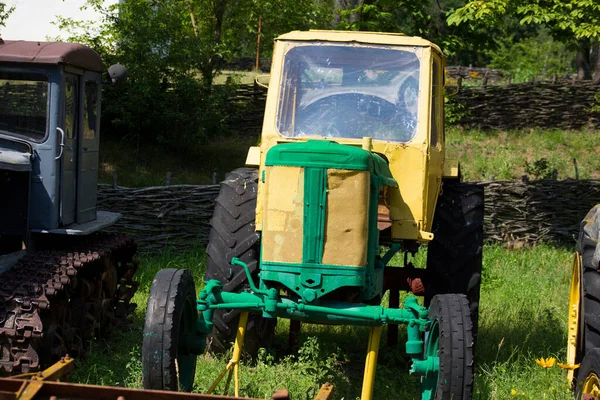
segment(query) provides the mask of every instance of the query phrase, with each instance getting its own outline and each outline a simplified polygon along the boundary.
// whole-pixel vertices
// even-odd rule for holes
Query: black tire
[[[582,399],[583,395],[593,393],[586,386],[591,386],[595,382],[597,386],[600,376],[600,349],[596,348],[586,353],[577,374],[575,390],[575,399]]]
[[[428,245],[426,278],[424,283],[426,292],[425,299],[425,305],[430,304],[432,298],[437,294],[456,293],[465,294],[469,302],[473,331],[473,336],[476,340],[478,326],[479,304],[482,267],[484,196],[483,187],[477,185],[448,180],[443,182],[442,191],[439,196],[434,216],[432,231],[435,237]]]
[[[243,269],[230,264],[233,257],[237,257],[247,264],[252,275],[257,283],[260,252],[260,236],[255,230],[256,200],[258,189],[258,171],[253,168],[241,168],[230,172],[220,186],[220,191],[216,201],[207,249],[207,268],[204,280],[215,279],[223,283],[223,290],[229,292],[241,292],[249,287],[246,275]],[[235,337],[239,321],[240,310],[216,310],[213,316],[214,329],[207,341],[208,350],[214,353],[222,353],[230,349]],[[260,315],[250,314],[248,321],[244,345],[244,351],[252,356],[257,355],[260,348],[270,346],[275,330],[276,320],[264,318]]]
[[[577,252],[582,256],[582,297],[581,312],[583,316],[583,343],[582,341],[583,352],[578,355],[576,362],[579,362],[583,356],[593,349],[600,347],[600,273],[597,271],[600,266],[600,222],[600,204],[590,210],[581,224],[577,247]]]
[[[437,376],[423,378],[421,382],[422,390],[436,388],[431,393],[431,399],[442,400],[470,400],[472,396],[474,367],[473,360],[473,340],[469,304],[465,295],[456,294],[435,295],[431,301],[429,311],[429,318],[432,322],[432,326],[425,344],[426,355],[436,355],[435,347],[439,358],[439,372]]]
[[[191,392],[194,379],[196,364],[196,356],[187,346],[186,336],[195,333],[195,324],[197,319],[195,287],[193,277],[189,270],[181,269],[163,269],[156,274],[151,287],[145,319],[142,350],[142,365],[143,385],[145,389]]]

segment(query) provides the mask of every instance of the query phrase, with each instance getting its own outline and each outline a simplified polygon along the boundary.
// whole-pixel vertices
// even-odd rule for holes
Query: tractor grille
[[[267,262],[303,265],[367,266],[369,210],[370,175],[368,171],[329,168],[284,166],[268,166],[265,173],[266,197],[262,234],[262,260]]]

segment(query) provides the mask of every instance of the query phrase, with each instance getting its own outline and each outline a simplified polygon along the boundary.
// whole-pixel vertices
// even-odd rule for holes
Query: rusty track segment
[[[109,331],[112,325],[120,323],[135,307],[130,301],[138,285],[131,279],[139,264],[133,259],[137,246],[131,238],[100,233],[83,238],[65,238],[60,250],[39,250],[26,255],[9,271],[0,276],[0,375],[27,373],[40,370],[44,366],[51,364],[67,353],[78,357],[84,355],[87,341]]]

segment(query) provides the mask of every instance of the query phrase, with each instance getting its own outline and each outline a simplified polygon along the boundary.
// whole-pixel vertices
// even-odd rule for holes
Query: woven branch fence
[[[488,86],[483,88],[463,87],[454,94],[450,94],[455,88],[448,88],[450,102],[447,106],[454,106],[461,117],[458,123],[465,126],[476,127],[487,129],[510,129],[536,127],[550,128],[576,129],[586,126],[600,128],[600,114],[590,112],[595,100],[595,96],[600,90],[600,86],[591,82],[561,81],[557,82],[542,82],[524,83],[501,86]]]
[[[600,180],[535,181],[526,183],[518,181],[503,181],[479,182],[485,189],[485,233],[487,241],[521,245],[548,242],[572,244],[577,236],[580,222],[592,206],[600,202]],[[122,218],[109,230],[134,236],[142,249],[154,252],[170,247],[184,249],[197,242],[207,244],[210,227],[209,225],[219,185],[181,185],[139,188],[128,188],[99,185],[98,191],[99,209],[123,213]]]

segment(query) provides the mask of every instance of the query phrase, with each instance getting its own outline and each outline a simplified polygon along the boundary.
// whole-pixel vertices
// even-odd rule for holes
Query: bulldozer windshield
[[[285,137],[359,138],[370,137],[376,140],[408,142],[416,135],[418,123],[419,80],[421,48],[394,46],[350,44],[319,42],[286,42],[284,66],[282,74],[277,119],[278,130]]]
[[[45,138],[46,134],[48,99],[48,78],[44,74],[20,72],[8,72],[0,71],[0,131],[12,135],[21,136],[39,142]]]

